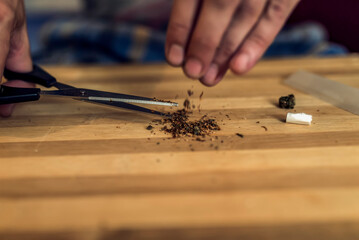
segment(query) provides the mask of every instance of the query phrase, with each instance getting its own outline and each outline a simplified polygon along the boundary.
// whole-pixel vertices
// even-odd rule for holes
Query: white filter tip
[[[304,113],[287,113],[286,122],[288,123],[299,124],[306,125],[310,125],[312,120],[312,116]]]

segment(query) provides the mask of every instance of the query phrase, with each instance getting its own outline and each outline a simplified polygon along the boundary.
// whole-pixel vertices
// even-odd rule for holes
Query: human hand
[[[27,33],[26,24],[24,4],[23,0],[0,0],[0,65],[1,77],[5,67],[12,71],[21,72],[28,72],[32,71],[32,62],[30,54],[30,47]],[[11,115],[14,107],[12,103],[7,105],[0,105],[0,116],[6,117]],[[18,80],[15,80],[4,83],[4,85],[16,87],[33,87],[33,84]]]
[[[173,7],[167,32],[166,46],[165,47],[167,61],[174,66],[182,66],[184,73],[189,77],[195,79],[199,79],[204,85],[213,86],[220,82],[228,69],[237,74],[242,74],[250,70],[262,56],[265,51],[273,41],[299,0],[179,0],[174,0]]]

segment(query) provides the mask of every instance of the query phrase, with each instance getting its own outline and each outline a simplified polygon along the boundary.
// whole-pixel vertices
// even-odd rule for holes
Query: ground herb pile
[[[212,119],[205,115],[198,120],[192,121],[189,120],[189,112],[183,109],[169,115],[171,116],[162,120],[162,124],[166,124],[161,130],[171,134],[173,138],[178,138],[182,136],[203,137],[210,135],[212,131],[216,131],[221,130],[215,119]]]
[[[173,138],[188,137],[196,137],[196,140],[201,141],[207,136],[211,135],[211,132],[221,130],[215,119],[210,118],[206,115],[202,116],[199,120],[195,120],[193,121],[189,120],[189,115],[193,113],[190,109],[194,110],[197,106],[191,104],[190,99],[186,98],[183,104],[185,108],[172,113],[168,113],[168,117],[160,120],[156,120],[152,121],[157,125],[163,125],[161,131],[171,134]],[[193,91],[189,90],[187,92],[189,97],[193,96]],[[203,95],[203,91],[199,97],[201,101]],[[200,105],[198,105],[198,109],[200,112]],[[150,128],[149,130],[147,126],[148,131],[153,128]]]

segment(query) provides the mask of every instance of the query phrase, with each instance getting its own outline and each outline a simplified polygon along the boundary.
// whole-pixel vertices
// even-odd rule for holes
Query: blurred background
[[[116,63],[142,63],[161,62],[165,61],[164,52],[165,33],[171,6],[171,0],[65,0],[58,1],[39,0],[25,1],[27,11],[28,29],[34,61],[41,64],[58,64],[91,63],[105,64]],[[359,52],[359,0],[342,0],[339,5],[337,0],[302,0],[290,18],[288,22],[266,53],[264,58],[277,58],[303,56],[336,56],[348,54],[352,52]]]

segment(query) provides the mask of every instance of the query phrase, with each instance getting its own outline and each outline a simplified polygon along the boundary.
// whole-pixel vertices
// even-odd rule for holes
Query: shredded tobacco
[[[194,121],[189,121],[189,113],[186,109],[182,109],[170,114],[170,117],[163,119],[163,124],[165,125],[161,130],[171,134],[173,138],[177,138],[183,136],[188,136],[199,137],[199,136],[204,137],[210,135],[212,131],[216,131],[221,130],[215,119],[208,118],[205,114],[201,119]]]
[[[196,108],[196,106],[192,104],[188,98],[186,98],[183,104],[185,108],[172,113],[168,113],[164,119],[156,119],[152,121],[153,124],[158,125],[162,125],[161,131],[171,134],[173,138],[188,137],[193,137],[197,141],[206,141],[203,139],[207,136],[210,136],[212,132],[220,130],[220,128],[215,119],[210,118],[206,115],[202,116],[199,120],[195,120],[193,121],[189,120],[189,116],[193,113],[191,110]],[[187,90],[188,96],[193,96],[193,91],[191,90]],[[204,95],[202,91],[200,98]]]

